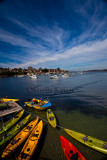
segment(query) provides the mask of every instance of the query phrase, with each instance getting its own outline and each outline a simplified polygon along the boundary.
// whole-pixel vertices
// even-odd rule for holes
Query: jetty
[[[8,107],[0,110],[0,117],[7,116],[8,115],[22,110],[23,108],[15,102],[11,100],[6,102],[4,103],[6,103]]]

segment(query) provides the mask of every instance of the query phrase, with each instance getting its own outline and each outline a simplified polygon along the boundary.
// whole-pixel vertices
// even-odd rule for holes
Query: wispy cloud
[[[58,63],[62,64],[67,61],[67,63],[71,63],[71,65],[77,65],[85,63],[89,62],[87,63],[89,63],[100,60],[105,58],[106,60],[107,58],[107,39],[106,39],[102,41],[91,42],[91,43],[84,44],[74,47],[71,49],[65,50],[64,52],[58,53],[54,53],[54,54],[50,56],[50,54],[46,55],[48,56],[43,57],[42,55],[37,58],[37,57],[35,58],[34,53],[32,57],[30,53],[24,61],[23,60],[21,61],[25,63],[23,63],[19,66],[24,67],[30,65],[31,65],[35,66],[39,64],[41,65],[42,63],[51,62],[53,65],[55,60],[56,61],[58,66]],[[17,59],[17,57],[14,58]]]
[[[8,55],[8,48],[4,53],[1,49],[1,55],[4,59],[5,62],[0,64],[1,66],[20,67],[27,67],[28,65],[35,66],[40,66],[44,65],[49,67],[51,63],[52,64],[58,66],[62,66],[66,68],[70,68],[70,63],[73,67],[84,64],[83,67],[89,63],[89,65],[96,63],[97,66],[99,61],[101,61],[102,65],[107,63],[102,60],[107,58],[107,30],[106,32],[107,24],[107,15],[104,4],[101,2],[94,1],[87,0],[89,1],[84,2],[84,5],[79,2],[77,4],[69,6],[70,4],[66,3],[69,8],[69,12],[71,19],[71,21],[67,19],[67,15],[64,17],[67,23],[65,28],[65,23],[61,23],[60,19],[61,15],[59,17],[59,22],[55,19],[51,24],[46,22],[51,19],[48,19],[43,13],[39,14],[42,15],[42,21],[46,23],[37,23],[34,19],[34,12],[36,20],[39,18],[38,13],[34,10],[33,5],[30,4],[31,14],[27,8],[29,3],[24,6],[22,2],[18,6],[18,9],[21,8],[21,12],[18,10],[12,9],[15,4],[14,8],[17,6],[15,3],[11,5],[9,3],[10,9],[4,14],[6,15],[1,14],[1,17],[5,19],[5,21],[8,20],[13,28],[13,32],[9,27],[4,27],[4,25],[0,25],[0,41],[5,44],[11,46]],[[22,7],[25,9],[25,14],[28,15],[28,20],[23,13]],[[75,25],[73,27],[72,23],[77,21],[79,26]],[[6,58],[8,60],[8,64],[5,63]],[[74,16],[70,13],[71,9]],[[30,19],[33,15],[33,17],[30,21]],[[17,28],[15,31],[15,27]],[[6,5],[5,8],[6,11]],[[12,48],[13,45],[13,50]]]

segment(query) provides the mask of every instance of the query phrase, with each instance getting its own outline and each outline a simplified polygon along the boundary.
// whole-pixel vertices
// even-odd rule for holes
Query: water
[[[31,79],[27,77],[20,77],[22,78],[14,77],[5,77],[0,78],[0,96],[3,97],[7,96],[10,98],[19,98],[20,100],[19,104],[28,112],[32,113],[32,118],[39,116],[46,121],[44,121],[44,128],[42,136],[40,142],[36,151],[31,160],[35,159],[42,160],[66,160],[66,159],[62,150],[59,138],[61,134],[77,147],[81,153],[85,156],[87,160],[106,160],[107,156],[92,149],[80,143],[68,135],[62,128],[58,131],[50,126],[47,121],[46,111],[38,111],[32,108],[24,107],[24,102],[29,98],[34,98],[32,97],[47,99],[47,98],[51,101],[52,105],[52,109],[56,116],[58,125],[62,126],[62,127],[74,130],[94,137],[102,140],[107,142],[107,73],[103,72],[96,72],[92,73],[88,73],[81,75],[72,76],[66,79],[62,79],[61,77],[57,80],[48,78],[48,76],[40,75],[37,80]],[[16,152],[11,155],[8,159],[12,160],[17,158],[23,145],[23,143]],[[6,147],[3,145],[2,150]]]

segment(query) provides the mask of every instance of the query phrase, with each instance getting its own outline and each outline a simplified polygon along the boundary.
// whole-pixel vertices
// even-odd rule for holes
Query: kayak
[[[47,112],[47,118],[50,124],[55,128],[56,126],[56,119],[54,114],[51,109],[48,109]]]
[[[61,142],[62,148],[67,159],[68,160],[86,160],[86,159],[75,146],[71,143],[65,138],[62,136],[60,136],[60,140]]]
[[[39,110],[45,110],[51,107],[51,102],[43,100],[35,99],[30,100],[32,101],[25,102],[25,105],[29,107],[32,107]]]
[[[22,116],[24,112],[24,110],[21,111],[12,117],[0,130],[0,134],[6,131],[16,123]]]
[[[20,99],[11,99],[5,98],[1,98],[3,102],[6,102],[12,100],[16,102],[20,101],[18,100]]]
[[[20,156],[19,154],[18,160],[29,160],[32,156],[34,153],[35,149],[36,149],[40,138],[42,133],[43,127],[43,121],[41,120],[36,126],[33,131],[32,131],[25,144],[21,151]]]
[[[8,105],[6,103],[2,102],[0,104],[0,109],[4,109],[8,108]]]
[[[11,114],[1,117],[0,118],[1,121],[9,119],[14,115],[12,114]]]
[[[28,121],[31,115],[29,114],[28,116],[23,119],[17,124],[9,131],[0,139],[0,146],[8,141],[20,131]]]
[[[68,134],[80,142],[86,145],[86,146],[91,147],[91,148],[96,150],[105,154],[107,154],[107,142],[105,142],[103,141],[92,137],[78,132],[72,130],[66,129],[64,129]]]
[[[3,158],[8,155],[13,151],[21,144],[23,143],[32,131],[37,124],[39,119],[37,116],[33,121],[32,121],[24,128],[15,136],[6,148],[2,154],[1,158],[2,157]]]

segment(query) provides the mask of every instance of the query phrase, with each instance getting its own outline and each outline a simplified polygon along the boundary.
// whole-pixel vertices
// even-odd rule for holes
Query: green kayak
[[[68,129],[64,129],[68,134],[80,142],[86,145],[86,146],[91,147],[91,148],[96,150],[105,154],[107,154],[107,142],[105,142],[101,140],[94,138],[90,136],[88,136],[84,134],[71,130]]]
[[[5,103],[0,103],[0,109],[4,109],[8,108],[8,105]]]
[[[24,112],[24,110],[21,111],[17,114],[12,117],[0,130],[0,134],[6,131],[11,127],[20,119]]]
[[[9,131],[0,139],[0,146],[5,143],[18,133],[24,126],[28,121],[30,116],[32,115],[29,114],[28,116],[23,119],[17,124]]]
[[[56,119],[54,114],[51,109],[48,109],[47,112],[47,118],[50,124],[55,128],[56,126]]]

